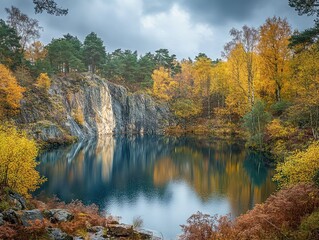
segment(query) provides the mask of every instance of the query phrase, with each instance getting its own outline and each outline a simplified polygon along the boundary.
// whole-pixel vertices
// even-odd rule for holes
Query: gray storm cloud
[[[312,19],[304,16],[300,17],[293,9],[288,6],[288,0],[240,0],[236,1],[230,0],[128,0],[57,0],[59,5],[69,9],[69,15],[61,17],[57,17],[46,14],[35,15],[32,0],[0,0],[0,18],[6,19],[6,14],[4,8],[13,5],[19,8],[30,16],[39,20],[40,24],[44,29],[40,40],[46,43],[50,42],[52,38],[58,38],[67,33],[77,36],[82,40],[92,31],[96,32],[103,40],[108,51],[112,51],[118,48],[136,50],[142,54],[162,48],[167,48],[179,58],[195,57],[200,52],[204,52],[212,58],[219,58],[224,45],[229,39],[229,30],[233,27],[239,28],[244,24],[256,27],[260,26],[267,18],[275,15],[287,18],[293,28],[303,29],[312,26]]]

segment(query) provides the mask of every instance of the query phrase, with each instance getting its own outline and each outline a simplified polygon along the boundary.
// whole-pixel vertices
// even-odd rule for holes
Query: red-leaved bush
[[[290,188],[283,189],[268,198],[265,203],[256,205],[254,209],[236,218],[232,223],[227,216],[218,217],[212,217],[206,214],[198,213],[191,216],[188,220],[186,225],[182,225],[183,234],[179,238],[183,240],[204,239],[232,240],[233,239],[251,240],[284,239],[299,239],[298,231],[303,220],[307,218],[312,213],[319,210],[319,189],[313,185],[307,184],[300,184]],[[319,239],[319,223],[315,223],[309,231],[315,231],[308,234],[313,239]]]
[[[59,224],[59,228],[60,228],[65,232],[69,234],[73,234],[80,230],[87,229],[93,226],[104,226],[113,219],[108,219],[104,217],[100,214],[98,206],[94,204],[88,205],[84,205],[80,200],[74,200],[70,203],[66,204],[58,199],[53,198],[48,200],[44,207],[42,202],[34,202],[37,208],[52,209],[60,208],[58,209],[65,209],[69,211],[74,215],[74,219],[70,222],[63,222]]]
[[[15,239],[19,240],[32,239],[44,239],[41,237],[46,236],[47,231],[46,230],[47,227],[58,227],[63,231],[71,235],[80,235],[90,230],[91,227],[96,226],[105,226],[109,223],[115,221],[111,218],[106,218],[99,213],[99,209],[97,205],[93,205],[85,206],[82,202],[77,200],[67,204],[63,202],[58,201],[58,199],[51,199],[46,203],[35,200],[30,201],[34,207],[43,211],[47,209],[64,209],[70,211],[74,215],[74,219],[72,221],[57,223],[51,223],[48,219],[38,220],[29,223],[32,224],[27,227],[17,224],[11,224],[7,223],[0,227],[0,239]]]

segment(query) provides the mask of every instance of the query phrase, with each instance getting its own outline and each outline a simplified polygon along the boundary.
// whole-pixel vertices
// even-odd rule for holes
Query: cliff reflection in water
[[[141,195],[148,201],[159,201],[164,203],[168,207],[172,198],[172,194],[180,194],[171,189],[171,183],[186,183],[201,203],[205,204],[218,199],[223,199],[229,207],[226,211],[231,212],[234,217],[252,208],[255,204],[263,201],[275,190],[275,186],[271,181],[271,171],[262,165],[258,155],[254,155],[238,145],[218,141],[213,143],[194,138],[173,138],[150,136],[122,136],[116,138],[110,137],[78,143],[67,147],[63,147],[43,153],[39,158],[41,162],[38,169],[49,180],[36,192],[46,196],[57,195],[60,199],[68,202],[74,199],[80,199],[87,203],[95,203],[103,207],[110,205],[110,201],[115,201],[119,204],[128,204],[136,202]],[[196,212],[198,208],[191,211]]]

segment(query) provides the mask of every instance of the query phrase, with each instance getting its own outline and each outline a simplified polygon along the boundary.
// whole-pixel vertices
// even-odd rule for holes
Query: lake
[[[271,180],[274,171],[266,167],[262,162],[263,156],[250,151],[240,144],[228,143],[224,141],[209,141],[203,138],[193,137],[135,136],[123,136],[113,137],[109,136],[98,140],[94,139],[73,144],[44,152],[39,157],[41,163],[38,167],[39,172],[48,179],[35,194],[47,197],[56,196],[67,203],[74,199],[79,199],[88,204],[95,203],[109,214],[121,217],[121,222],[131,224],[134,218],[139,217],[143,219],[143,228],[155,230],[163,235],[167,239],[175,239],[181,232],[180,224],[185,224],[188,217],[199,211],[213,215],[230,213],[233,218],[251,209],[256,203],[262,203],[277,188]]]

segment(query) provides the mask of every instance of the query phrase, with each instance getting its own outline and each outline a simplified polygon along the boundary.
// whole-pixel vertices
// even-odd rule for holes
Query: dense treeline
[[[60,38],[53,39],[50,43],[45,46],[38,40],[40,27],[38,22],[22,13],[15,7],[7,8],[8,17],[7,22],[0,20],[0,33],[4,39],[0,46],[1,53],[0,62],[13,71],[20,85],[28,89],[34,85],[36,79],[42,73],[66,75],[73,72],[90,71],[101,75],[111,81],[125,85],[133,91],[145,89],[156,97],[168,102],[178,118],[182,127],[190,120],[199,118],[212,119],[220,119],[225,123],[243,126],[247,131],[250,145],[260,148],[264,148],[264,141],[269,135],[266,129],[275,117],[280,121],[275,123],[280,127],[297,128],[310,139],[318,139],[319,123],[319,109],[317,69],[318,47],[316,42],[300,42],[300,35],[292,35],[292,31],[288,22],[284,19],[277,17],[268,18],[263,25],[256,29],[245,25],[240,29],[232,29],[230,33],[232,40],[225,45],[222,59],[212,60],[201,52],[194,60],[184,59],[180,61],[166,49],[160,49],[152,53],[140,55],[135,51],[118,49],[112,52],[107,52],[102,39],[93,32],[87,35],[82,43],[76,36],[67,34]]]
[[[1,86],[1,116],[9,118],[17,112],[23,92],[41,88],[49,89],[50,83],[49,76],[53,74],[65,75],[78,72],[87,71],[100,74],[109,80],[126,86],[133,91],[146,89],[150,94],[170,104],[172,110],[180,121],[180,127],[185,129],[187,124],[197,124],[199,118],[208,121],[217,119],[230,129],[227,133],[231,134],[232,129],[244,129],[249,146],[270,151],[280,156],[294,149],[300,143],[300,139],[315,140],[319,137],[319,104],[318,91],[319,87],[318,72],[319,55],[317,38],[315,33],[318,29],[317,22],[314,28],[293,34],[288,21],[279,17],[268,18],[258,29],[247,26],[230,30],[231,41],[225,44],[222,59],[212,60],[203,53],[199,53],[194,59],[184,59],[180,61],[166,49],[160,49],[152,53],[140,55],[135,51],[118,49],[112,52],[107,52],[102,39],[93,32],[88,34],[82,42],[75,36],[69,34],[53,39],[47,46],[38,41],[41,27],[36,19],[32,19],[15,7],[7,8],[8,18],[0,21],[0,35],[3,40],[0,44],[0,60],[4,82]],[[290,5],[302,13],[313,14],[317,12],[316,4],[312,9],[308,7],[304,10],[298,1],[290,1]]]
[[[203,53],[199,53],[194,59],[184,59],[180,61],[166,49],[160,49],[152,53],[140,55],[135,51],[118,49],[112,52],[107,52],[102,39],[93,32],[88,34],[82,42],[75,36],[69,34],[53,39],[47,46],[37,40],[41,28],[37,20],[30,18],[15,7],[6,10],[8,14],[7,22],[0,20],[0,34],[3,39],[0,44],[1,76],[4,80],[1,86],[1,99],[0,106],[2,118],[11,118],[19,109],[19,103],[23,95],[31,91],[45,93],[50,87],[50,75],[54,74],[67,75],[73,73],[87,71],[100,74],[109,80],[126,86],[132,91],[145,90],[157,98],[168,103],[179,121],[179,126],[172,131],[184,131],[188,130],[211,133],[212,126],[221,125],[227,135],[240,134],[247,139],[247,145],[273,153],[278,159],[282,159],[297,149],[304,150],[311,142],[319,138],[319,104],[318,91],[319,87],[318,72],[319,47],[315,33],[317,29],[317,23],[313,29],[293,33],[287,20],[277,17],[268,18],[263,25],[258,28],[244,26],[240,29],[230,29],[231,41],[225,44],[222,58],[213,60]],[[300,3],[292,1],[289,3],[299,11],[304,12],[296,7]]]
[[[91,71],[93,73],[97,73],[112,81],[128,85],[133,84],[137,85],[131,90],[135,90],[146,87],[151,87],[153,82],[151,76],[154,70],[160,67],[168,69],[174,74],[180,71],[180,67],[174,54],[170,54],[167,49],[160,49],[152,53],[147,53],[144,55],[140,55],[135,51],[118,49],[111,53],[107,53],[102,39],[93,32],[87,35],[82,43],[76,36],[67,34],[60,38],[53,39],[50,43],[45,46],[38,40],[40,27],[38,21],[30,18],[15,7],[7,8],[8,17],[7,21],[1,20],[0,32],[5,40],[0,47],[1,53],[1,63],[15,71],[20,67],[27,69],[33,77],[38,76],[42,71],[50,74],[67,74],[73,72]]]

